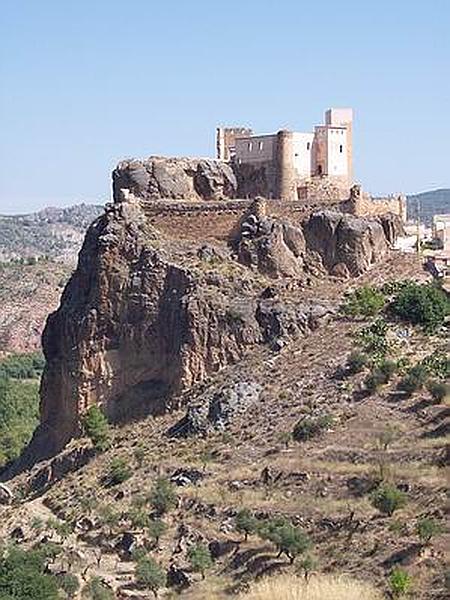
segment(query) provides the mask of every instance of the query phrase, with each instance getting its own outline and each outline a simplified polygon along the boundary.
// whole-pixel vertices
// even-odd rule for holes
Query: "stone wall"
[[[406,197],[402,194],[381,198],[374,198],[367,194],[362,192],[360,186],[355,185],[351,188],[349,201],[343,203],[343,210],[357,216],[378,216],[390,213],[398,215],[402,220],[405,224],[407,217],[407,208]]]
[[[183,202],[165,201],[159,201],[150,203],[140,202],[150,224],[167,236],[192,240],[209,240],[232,241],[235,237],[242,221],[249,213],[254,201],[247,199],[215,202],[209,201],[196,202],[188,201]],[[277,217],[296,222],[322,206],[319,202],[307,203],[303,201],[281,202],[277,200],[265,200],[266,213],[268,216]]]

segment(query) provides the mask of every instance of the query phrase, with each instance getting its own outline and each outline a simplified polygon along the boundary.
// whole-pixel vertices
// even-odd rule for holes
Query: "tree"
[[[392,517],[395,511],[405,506],[407,502],[406,494],[394,486],[389,485],[385,485],[379,487],[372,495],[371,499],[372,505],[382,513]]]
[[[158,590],[166,585],[166,573],[153,558],[147,556],[139,559],[136,565],[135,573],[138,584],[152,591],[156,598],[158,594]]]
[[[150,538],[154,540],[156,547],[160,546],[159,545],[159,541],[161,537],[167,530],[167,525],[160,519],[154,519],[149,522],[147,526],[147,530]]]
[[[54,576],[46,572],[46,558],[45,553],[41,550],[23,550],[11,545],[0,559],[0,598],[7,600],[59,600],[57,580]]]
[[[178,500],[177,494],[173,485],[169,480],[163,477],[157,478],[157,480],[151,494],[150,501],[156,512],[161,515],[166,513],[177,506]]]
[[[419,538],[423,544],[429,544],[432,538],[442,532],[442,527],[438,522],[431,518],[423,518],[418,521],[416,528]]]
[[[292,564],[297,556],[306,551],[310,546],[310,542],[308,536],[299,528],[293,526],[290,522],[283,518],[277,518],[264,523],[260,528],[260,535],[263,539],[267,539],[274,543],[278,551],[278,557],[284,553],[289,559]]]
[[[207,546],[203,544],[197,544],[188,549],[188,557],[191,567],[194,572],[200,572],[204,580],[205,577],[205,572],[213,565],[213,561],[209,550]]]
[[[91,440],[96,450],[100,451],[104,451],[110,447],[110,430],[108,421],[106,417],[97,405],[92,405],[85,415],[82,422],[86,434]]]
[[[253,533],[256,531],[258,523],[257,519],[252,515],[249,509],[241,509],[237,514],[235,518],[235,524],[237,531],[244,534],[245,542],[248,538],[248,535]]]
[[[395,568],[392,572],[389,578],[390,587],[394,598],[400,598],[408,593],[412,586],[412,578],[406,571],[399,568]]]

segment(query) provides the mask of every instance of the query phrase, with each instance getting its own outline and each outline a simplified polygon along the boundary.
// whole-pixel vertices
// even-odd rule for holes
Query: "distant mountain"
[[[24,259],[45,258],[71,263],[75,261],[87,228],[94,219],[101,214],[103,208],[99,205],[89,205],[81,204],[66,208],[46,208],[38,212],[22,215],[0,215],[0,262]]]
[[[417,220],[417,212],[419,207],[420,220],[426,224],[431,226],[433,216],[437,214],[445,214],[450,213],[450,189],[439,189],[412,195],[408,195],[407,200],[408,220]]]

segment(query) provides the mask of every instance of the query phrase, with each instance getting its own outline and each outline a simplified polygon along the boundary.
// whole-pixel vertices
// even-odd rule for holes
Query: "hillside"
[[[244,220],[235,205],[206,214],[204,238],[173,218],[174,209],[129,198],[111,205],[86,235],[76,271],[64,291],[59,309],[49,318],[43,337],[46,362],[41,389],[40,424],[20,460],[2,471],[8,487],[0,507],[0,536],[17,541],[21,553],[12,555],[18,582],[28,573],[27,560],[48,590],[45,600],[57,600],[58,587],[71,590],[65,597],[114,600],[186,597],[193,600],[237,598],[282,599],[279,592],[288,580],[303,595],[307,580],[329,592],[316,595],[321,600],[379,600],[409,586],[415,600],[445,600],[448,588],[445,468],[448,464],[448,298],[431,284],[417,257],[395,253],[389,248],[403,227],[394,217],[360,218],[329,208],[305,207],[304,212],[273,214],[277,207],[261,201],[246,204]],[[272,577],[264,596],[254,584],[263,577]],[[12,567],[6,558],[0,564],[0,575]],[[235,233],[231,242],[224,237],[224,230]]]
[[[60,261],[74,263],[88,225],[102,212],[102,206],[81,204],[65,208],[46,208],[38,212],[22,215],[0,216],[0,262],[24,259],[43,257]]]
[[[450,213],[450,189],[438,189],[436,190],[428,191],[421,193],[407,196],[408,212],[408,219],[413,220],[417,219],[417,208],[419,202],[420,212],[420,220],[428,225],[431,225],[433,216],[437,214],[446,214]]]
[[[318,572],[345,573],[386,593],[389,577],[395,567],[412,574],[414,599],[443,600],[447,597],[444,587],[445,553],[449,534],[437,533],[430,544],[423,544],[417,534],[418,523],[430,521],[442,525],[446,502],[444,468],[448,409],[422,388],[408,396],[397,393],[401,372],[370,394],[361,394],[361,381],[370,374],[370,367],[363,367],[360,373],[343,375],[341,371],[355,345],[355,334],[374,319],[346,319],[336,316],[327,324],[276,353],[263,346],[244,361],[210,378],[207,384],[191,391],[184,400],[195,407],[208,391],[228,388],[234,382],[252,382],[261,386],[260,400],[209,433],[177,437],[173,428],[186,414],[183,407],[161,417],[146,419],[111,430],[111,448],[104,453],[94,453],[88,440],[75,440],[61,456],[9,482],[19,499],[14,506],[2,508],[2,535],[21,536],[23,547],[49,537],[63,552],[51,568],[59,573],[67,563],[85,587],[101,581],[108,599],[134,598],[143,600],[154,596],[133,582],[138,552],[148,553],[171,574],[172,590],[158,595],[163,598],[183,597],[194,600],[227,599],[244,592],[261,576],[302,573],[302,556],[292,566],[287,556],[279,556],[272,542],[251,531],[247,541],[236,528],[236,515],[245,507],[262,523],[282,516],[309,536],[314,556],[313,583],[321,581]],[[435,350],[442,350],[444,340],[438,336],[424,336],[420,329],[410,328],[407,339],[392,322],[389,334],[396,358],[413,364]],[[177,503],[161,516],[164,526],[158,545],[152,539],[152,490],[159,476],[169,478]],[[381,514],[370,502],[381,478],[401,488],[408,503],[391,517]],[[363,276],[357,284],[386,282],[389,278],[422,276],[420,266],[397,258]],[[214,560],[204,580],[190,568],[186,550],[197,543],[208,545]],[[321,432],[298,442],[291,439],[295,423],[331,414],[333,418]],[[313,286],[307,295],[336,302],[343,292],[342,283],[322,281]],[[350,595],[352,583],[343,599],[361,600],[362,596]]]

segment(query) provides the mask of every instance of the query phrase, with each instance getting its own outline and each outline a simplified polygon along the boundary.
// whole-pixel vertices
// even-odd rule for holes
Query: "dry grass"
[[[250,592],[241,596],[242,600],[362,600],[383,600],[383,595],[369,584],[345,577],[322,575],[312,578],[308,584],[297,577],[284,575],[275,578],[263,580],[253,586]]]

